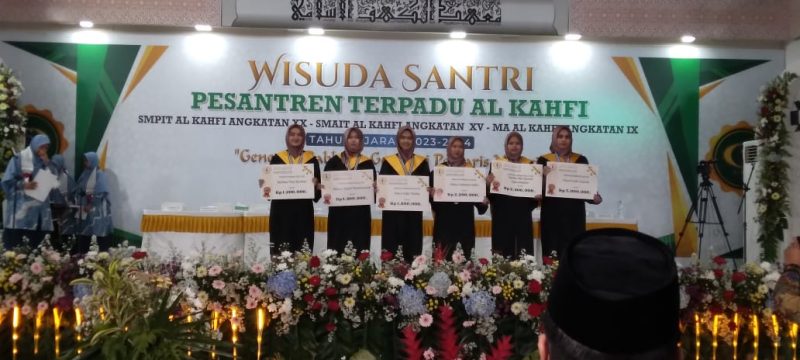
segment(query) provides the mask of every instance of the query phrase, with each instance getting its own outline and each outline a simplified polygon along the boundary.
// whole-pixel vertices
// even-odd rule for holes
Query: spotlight
[[[569,33],[564,36],[565,40],[572,41],[576,41],[581,39],[583,37],[579,34],[575,33]]]
[[[212,31],[212,26],[205,24],[196,24],[195,26],[195,30],[201,32],[208,32]]]
[[[84,20],[83,20],[79,22],[80,27],[85,28],[92,28],[94,25],[92,21]]]
[[[466,32],[462,31],[451,31],[449,35],[451,39],[462,39],[466,38],[467,35]]]
[[[325,34],[325,30],[321,28],[313,27],[308,29],[308,34],[311,35],[323,35]]]
[[[688,35],[683,35],[681,38],[681,42],[684,43],[692,43],[697,39],[693,36],[691,35],[686,34]]]

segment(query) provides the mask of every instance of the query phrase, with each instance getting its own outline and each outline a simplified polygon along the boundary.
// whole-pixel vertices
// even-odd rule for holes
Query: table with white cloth
[[[142,247],[155,255],[166,256],[177,254],[183,256],[193,256],[203,252],[222,254],[241,253],[248,263],[255,261],[267,262],[271,253],[269,238],[269,215],[263,211],[236,211],[222,212],[200,211],[182,211],[176,212],[145,210],[141,222],[141,229],[143,237]],[[491,219],[486,216],[476,216],[475,225],[475,252],[480,257],[489,257],[491,249]],[[630,219],[606,219],[588,218],[587,223],[587,230],[601,228],[625,228],[638,231],[637,221]],[[314,253],[320,253],[327,248],[327,216],[317,215],[314,222],[315,228],[315,242],[313,246]],[[379,256],[381,224],[380,212],[373,213],[371,231],[372,235],[370,251],[375,257]],[[433,230],[433,219],[427,215],[423,220],[423,253],[430,254]],[[541,257],[540,226],[537,214],[534,214],[534,252],[537,257]]]

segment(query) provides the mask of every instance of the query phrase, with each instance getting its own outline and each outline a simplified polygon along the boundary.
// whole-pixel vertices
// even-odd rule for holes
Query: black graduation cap
[[[553,322],[569,337],[590,348],[607,354],[635,354],[677,343],[679,336],[679,287],[676,267],[673,255],[669,248],[657,239],[639,232],[623,229],[599,229],[585,232],[568,244],[556,274],[548,302],[548,313]]]

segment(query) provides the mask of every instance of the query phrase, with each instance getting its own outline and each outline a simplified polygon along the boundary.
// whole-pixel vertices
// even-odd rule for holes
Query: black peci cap
[[[588,231],[574,239],[567,247],[556,274],[549,298],[547,311],[554,324],[571,338],[592,349],[609,354],[635,354],[678,343],[679,335],[678,323],[679,315],[679,289],[677,271],[672,252],[665,244],[648,235],[624,229],[600,229]]]

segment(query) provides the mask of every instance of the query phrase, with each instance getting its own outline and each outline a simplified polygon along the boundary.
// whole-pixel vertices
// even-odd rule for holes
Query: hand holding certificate
[[[546,178],[546,192],[545,196],[552,197],[593,200],[598,191],[597,182],[598,167],[592,165],[556,162],[548,162],[547,166],[551,169]]]
[[[58,178],[51,172],[49,170],[41,169],[32,181],[36,183],[36,187],[32,189],[28,189],[24,190],[26,195],[40,201],[45,201],[48,197],[52,189],[58,187]]]
[[[527,164],[515,163],[504,161],[493,161],[491,167],[494,178],[494,183],[491,188],[491,192],[510,196],[532,198],[541,194],[542,174],[542,166],[537,164]]]
[[[451,167],[439,166],[434,169],[434,201],[439,202],[483,202],[486,195],[486,185],[484,176],[478,169],[466,167]]]
[[[266,200],[301,199],[314,199],[314,169],[312,164],[293,164],[291,165],[269,165],[265,166],[259,179],[259,183],[262,193],[262,197]]]
[[[402,211],[429,211],[430,209],[428,186],[428,177],[422,176],[378,176],[377,187],[378,206],[381,210]]]
[[[354,170],[352,171],[327,171],[322,174],[322,183],[323,187],[322,194],[327,205],[332,207],[343,206],[371,205],[374,201],[373,170]]]

